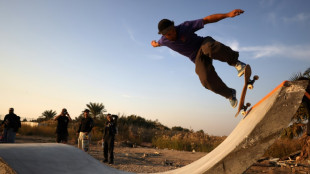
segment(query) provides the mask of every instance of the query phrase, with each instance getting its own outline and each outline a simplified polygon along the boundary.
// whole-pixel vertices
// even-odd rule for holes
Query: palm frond
[[[310,66],[303,74],[304,77],[309,78],[310,78]]]
[[[288,79],[291,81],[295,81],[304,76],[303,75],[301,72],[299,72],[294,74]]]

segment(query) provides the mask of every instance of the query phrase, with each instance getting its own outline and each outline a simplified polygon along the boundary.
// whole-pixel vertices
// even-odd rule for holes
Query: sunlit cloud
[[[300,13],[292,17],[284,17],[283,20],[285,23],[297,23],[295,22],[299,23],[302,23],[310,20],[310,14]]]
[[[239,42],[235,40],[233,41],[228,41],[227,45],[232,49],[235,50],[239,50]]]
[[[273,57],[284,57],[293,59],[297,59],[310,60],[310,45],[287,45],[275,44],[273,45],[260,46],[246,47],[241,47],[240,46],[239,51],[243,52],[247,52],[251,54],[254,58]]]

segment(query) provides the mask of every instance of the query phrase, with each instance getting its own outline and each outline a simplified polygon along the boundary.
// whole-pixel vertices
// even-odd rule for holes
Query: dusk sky
[[[310,67],[310,0],[285,1],[281,0],[259,0],[255,1],[239,0],[230,1],[207,0],[193,1],[183,0],[157,1],[133,0],[89,0],[27,0],[0,0],[0,116],[2,120],[10,107],[15,107],[15,113],[23,118],[37,118],[46,110],[54,110],[59,114],[62,108],[67,108],[73,118],[79,115],[89,102],[103,103],[108,113],[126,115],[134,114],[153,121],[157,120],[168,127],[179,126],[197,131],[202,130],[211,135],[228,135],[243,117],[234,118],[237,109],[231,107],[228,100],[204,88],[195,72],[195,66],[189,59],[165,47],[153,48],[150,42],[159,39],[157,24],[162,18],[172,19],[176,25],[188,20],[199,19],[215,13],[227,13],[234,9],[244,9],[244,13],[234,18],[228,18],[213,24],[208,24],[196,34],[203,36],[210,36],[239,52],[239,59],[251,65],[253,73],[260,76],[253,90],[247,93],[247,101],[253,105],[283,81],[288,79],[295,73],[304,71]],[[244,79],[238,77],[235,68],[214,60],[214,66],[218,74],[228,86],[237,90],[237,96],[239,99]]]

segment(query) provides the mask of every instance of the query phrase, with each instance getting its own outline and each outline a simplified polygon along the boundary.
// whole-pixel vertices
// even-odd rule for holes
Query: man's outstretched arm
[[[236,9],[232,11],[227,13],[219,14],[215,14],[204,17],[203,20],[204,24],[212,23],[217,22],[221,20],[226,18],[231,17],[231,18],[239,15],[243,13],[244,11],[240,9]]]

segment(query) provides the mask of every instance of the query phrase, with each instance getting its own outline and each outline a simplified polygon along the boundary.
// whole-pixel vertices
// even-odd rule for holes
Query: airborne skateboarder
[[[203,86],[208,89],[228,99],[232,107],[236,107],[238,103],[236,96],[236,90],[228,87],[226,85],[217,74],[212,63],[213,59],[228,63],[229,65],[233,66],[237,69],[239,77],[243,75],[245,66],[246,64],[238,60],[239,54],[238,52],[233,50],[229,47],[215,40],[211,36],[205,37],[198,36],[195,32],[203,28],[205,24],[214,23],[226,18],[238,16],[244,12],[242,9],[236,9],[230,12],[222,14],[215,14],[207,16],[202,19],[187,21],[179,25],[175,26],[173,21],[166,19],[162,19],[158,24],[158,28],[159,32],[157,33],[163,36],[157,41],[153,40],[151,43],[152,47],[166,46],[175,51],[189,58],[195,65],[195,70]]]

